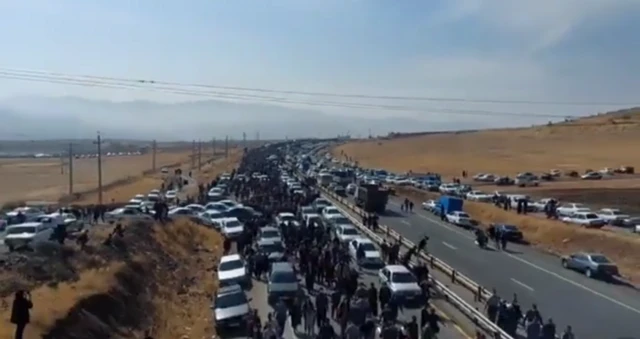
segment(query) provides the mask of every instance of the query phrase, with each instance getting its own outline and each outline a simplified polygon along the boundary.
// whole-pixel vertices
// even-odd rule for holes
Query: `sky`
[[[497,125],[534,123],[551,119],[534,114],[563,116],[582,115],[630,106],[639,102],[640,76],[640,0],[215,0],[108,0],[0,0],[1,43],[0,68],[36,70],[63,73],[271,89],[396,96],[420,96],[436,98],[580,102],[607,102],[603,105],[490,104],[473,102],[415,101],[332,98],[296,96],[296,100],[355,102],[370,105],[393,105],[401,109],[376,108],[314,107],[330,114],[379,117],[408,116],[440,121],[491,120]],[[18,81],[0,75],[0,99],[23,95],[68,96],[120,101],[125,100],[181,101],[199,98],[145,90],[123,90]],[[452,114],[457,110],[490,111],[514,113],[514,117]]]

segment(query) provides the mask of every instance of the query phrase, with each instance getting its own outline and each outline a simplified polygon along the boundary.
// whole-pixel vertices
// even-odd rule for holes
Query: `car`
[[[596,172],[589,172],[579,177],[583,180],[599,180],[603,178],[603,177],[602,173]]]
[[[263,254],[267,256],[270,262],[276,262],[280,261],[284,258],[285,248],[281,240],[266,239],[264,240],[259,240],[256,242],[257,248],[257,252]]]
[[[165,194],[165,198],[168,200],[172,200],[177,198],[177,191],[175,190],[168,190]]]
[[[356,191],[358,185],[351,183],[347,185],[346,189],[346,193],[350,195],[354,195]]]
[[[231,328],[247,328],[250,311],[250,299],[247,298],[241,286],[237,285],[232,285],[225,287],[219,288],[212,303],[212,307],[214,314],[215,323],[217,332],[220,333]]]
[[[272,304],[279,300],[295,298],[299,291],[299,282],[293,267],[290,262],[277,262],[272,264],[268,275],[267,284],[268,303]]]
[[[214,201],[212,202],[224,200],[226,197],[226,193],[224,189],[217,187],[213,187],[207,194],[207,200],[210,201]]]
[[[193,217],[197,215],[197,213],[192,210],[192,209],[184,207],[175,207],[177,208],[170,209],[168,212],[168,216],[172,219],[174,219],[182,217]]]
[[[243,233],[244,229],[244,224],[240,222],[237,218],[227,217],[221,220],[222,225],[221,230],[224,236],[230,239],[236,239]]]
[[[434,200],[428,200],[422,203],[422,205],[423,209],[433,212],[433,210],[437,208],[439,209],[438,202],[437,202]]]
[[[295,225],[299,225],[297,220],[294,214],[289,212],[280,212],[282,213],[278,213],[275,219],[276,223],[279,225],[286,223],[292,223]]]
[[[222,230],[222,223],[223,221],[227,216],[223,213],[216,211],[212,210],[208,210],[198,216],[201,218],[208,221],[210,223],[206,223],[204,224],[208,224],[218,230]]]
[[[196,214],[204,213],[206,210],[206,209],[203,205],[197,204],[190,204],[184,207],[190,209]]]
[[[282,241],[282,237],[280,232],[278,228],[269,226],[267,226],[259,229],[259,233],[258,238],[260,240],[281,241]]]
[[[599,218],[603,219],[607,224],[614,225],[618,226],[623,225],[625,219],[628,219],[630,216],[621,212],[619,209],[604,208],[596,212]]]
[[[54,229],[51,225],[47,225],[40,222],[27,222],[6,227],[5,232],[4,244],[8,247],[9,251],[13,251],[20,248],[29,248],[34,249],[37,245],[48,241],[53,233]]]
[[[608,278],[619,275],[618,267],[606,257],[602,254],[596,253],[579,252],[566,256],[561,259],[562,266],[567,269],[575,270],[583,273],[588,277],[601,277]]]
[[[229,210],[229,208],[225,205],[221,203],[217,202],[212,202],[208,203],[204,206],[206,210],[213,210],[224,213],[225,212]]]
[[[125,221],[141,220],[142,221],[151,221],[154,219],[151,215],[143,213],[139,208],[124,207],[122,208],[118,208],[114,210],[105,213],[104,218],[105,222],[110,223]]]
[[[338,208],[334,206],[328,206],[323,209],[321,214],[324,219],[329,219],[331,216],[336,215],[342,215],[342,214]]]
[[[422,296],[422,290],[415,276],[403,265],[387,265],[378,271],[378,276],[381,283],[386,283],[393,295],[395,297],[403,301],[419,301]]]
[[[449,194],[453,194],[458,191],[459,184],[453,183],[444,183],[446,184],[441,184],[439,188],[440,193],[447,195]]]
[[[229,217],[235,217],[242,221],[247,221],[255,217],[263,215],[261,213],[256,211],[252,208],[248,206],[237,205],[224,212]]]
[[[503,236],[506,240],[514,242],[523,242],[523,234],[515,225],[503,224],[494,224],[495,231]]]
[[[305,214],[316,214],[316,210],[313,206],[310,205],[306,206],[301,206],[298,212],[300,217],[304,217]]]
[[[492,201],[493,197],[493,195],[481,191],[473,190],[475,191],[468,192],[466,195],[466,199],[472,201],[484,202],[488,202]]]
[[[251,277],[247,273],[246,265],[242,258],[237,254],[233,254],[229,255],[226,255],[221,258],[218,267],[218,274],[219,286],[229,286],[237,284],[244,287],[248,287],[251,281]]]
[[[380,252],[376,246],[374,242],[369,239],[361,237],[359,237],[350,241],[349,242],[349,251],[351,255],[356,261],[359,266],[375,268],[380,268],[384,266],[384,262]],[[364,256],[358,260],[358,250],[363,251]]]
[[[160,192],[153,192],[153,191],[146,195],[145,201],[146,200],[156,202],[162,200],[162,196],[161,196]]]
[[[38,217],[43,214],[43,211],[37,208],[31,207],[18,207],[11,211],[6,213],[6,217],[10,223],[14,223],[18,220],[18,216],[21,215],[24,217],[24,222],[34,221]]]
[[[303,221],[306,226],[309,226],[311,222],[313,222],[317,224],[320,223],[322,223],[322,219],[320,215],[321,214],[314,213],[310,213],[308,214],[304,214],[303,217]]]
[[[563,216],[570,216],[576,213],[581,212],[590,212],[591,210],[583,204],[579,203],[565,203],[567,204],[563,204],[556,209],[558,215]]]
[[[315,207],[317,212],[320,213],[322,213],[322,211],[325,207],[330,206],[331,206],[331,204],[327,199],[323,198],[316,198],[313,203],[314,207]]]
[[[224,200],[219,201],[219,203],[224,205],[228,207],[229,209],[237,206],[238,204],[238,203],[232,200],[228,199],[224,199]]]
[[[360,237],[360,233],[357,230],[355,226],[351,225],[339,225],[334,228],[335,232],[336,235],[341,242],[346,243],[358,237]]]
[[[577,212],[570,216],[561,218],[563,222],[577,224],[583,227],[592,228],[600,228],[606,224],[605,220],[598,217],[598,215],[593,212]]]
[[[334,214],[325,219],[326,224],[331,227],[334,228],[341,225],[353,226],[353,224],[350,219],[345,216],[341,214],[337,215]]]
[[[473,225],[471,218],[466,212],[460,211],[452,211],[451,213],[447,213],[445,217],[447,221],[455,225],[463,227],[472,227]]]

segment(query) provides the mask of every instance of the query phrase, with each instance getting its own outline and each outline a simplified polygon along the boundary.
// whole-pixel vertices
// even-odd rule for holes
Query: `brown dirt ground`
[[[397,172],[413,171],[417,173],[436,172],[446,178],[459,177],[464,169],[471,174],[484,172],[511,176],[524,171],[541,172],[556,169],[564,171],[575,170],[582,173],[586,169],[600,169],[605,167],[638,166],[638,159],[630,150],[640,147],[640,108],[623,112],[608,114],[547,126],[535,126],[531,128],[501,129],[462,133],[448,133],[403,137],[393,139],[358,141],[344,144],[332,149],[333,155],[340,159],[352,158],[362,166],[370,168],[383,168]],[[623,272],[635,281],[640,281],[640,261],[634,253],[640,252],[640,238],[603,230],[588,230],[530,216],[521,216],[503,211],[486,204],[466,203],[466,210],[484,225],[493,222],[508,222],[521,227],[527,239],[534,244],[555,253],[568,253],[573,251],[586,250],[602,252],[617,262]],[[555,197],[561,200],[590,203],[597,207],[615,207],[626,208],[628,212],[639,211],[637,193],[640,189],[640,179],[629,175],[618,175],[614,179],[597,181],[584,181],[563,179],[559,182],[542,183],[541,187],[519,190],[541,197]],[[515,190],[511,188],[478,185],[479,189],[489,192]],[[428,195],[412,189],[400,190],[417,199],[425,199]]]
[[[24,286],[31,290],[34,306],[25,338],[139,338],[143,331],[151,329],[154,338],[167,339],[180,338],[185,335],[192,338],[210,338],[215,334],[209,307],[211,297],[218,286],[212,270],[222,251],[222,239],[219,233],[188,222],[179,222],[166,225],[137,224],[127,226],[122,244],[113,249],[105,247],[98,242],[91,245],[97,253],[90,251],[83,256],[96,256],[94,260],[103,261],[99,268],[75,267],[80,271],[76,279],[50,284]],[[4,297],[0,304],[0,338],[10,338],[14,327],[9,322],[11,297]],[[107,260],[103,252],[108,250],[113,252]]]
[[[1,159],[0,164],[0,186],[4,192],[0,198],[0,204],[15,201],[35,200],[40,201],[55,201],[61,197],[68,194],[68,168],[63,169],[65,174],[61,174],[61,163],[59,159]],[[142,176],[143,172],[150,169],[152,165],[151,154],[136,156],[110,157],[103,157],[103,185],[107,186],[115,182]],[[85,192],[97,188],[97,159],[74,159],[74,192]],[[177,163],[190,163],[190,151],[168,153],[158,152],[156,158],[156,163],[158,170],[162,167]]]
[[[464,210],[484,226],[494,223],[505,223],[517,225],[524,234],[526,240],[535,246],[552,253],[560,255],[568,254],[580,251],[591,251],[603,253],[617,263],[623,275],[635,283],[640,283],[640,260],[636,255],[640,246],[640,237],[634,237],[610,231],[578,228],[558,221],[549,220],[532,216],[523,216],[497,208],[489,204],[465,201]],[[422,201],[437,198],[438,194],[430,193],[407,187],[396,187],[396,195],[405,196],[415,201]]]

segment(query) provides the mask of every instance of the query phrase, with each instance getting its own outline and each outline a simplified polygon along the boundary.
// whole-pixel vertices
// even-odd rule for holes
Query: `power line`
[[[442,102],[508,104],[545,105],[588,106],[634,106],[640,104],[629,102],[586,102],[562,101],[520,100],[496,99],[490,98],[478,99],[470,98],[448,97],[412,96],[396,96],[356,94],[287,90],[279,89],[253,88],[249,87],[216,85],[193,83],[183,83],[157,80],[139,79],[132,79],[113,77],[89,75],[74,75],[62,73],[34,70],[4,68],[0,68],[0,71],[23,74],[57,76],[79,78],[108,81],[118,81],[139,84],[166,85],[173,86],[227,90],[278,94],[331,97],[359,99],[382,100],[427,101]]]
[[[32,75],[16,74],[9,72],[0,71],[0,79],[16,80],[88,87],[134,90],[146,90],[183,95],[202,97],[208,97],[220,99],[232,99],[257,102],[299,104],[312,106],[345,108],[413,112],[432,114],[477,115],[528,117],[532,116],[550,118],[568,118],[568,115],[524,112],[505,112],[486,110],[453,109],[441,108],[423,108],[406,106],[355,103],[324,101],[292,100],[288,98],[221,92],[190,90],[172,87],[158,86],[151,83],[143,83],[135,84],[131,83],[113,82],[102,80],[78,79],[71,77],[62,77],[51,75]]]

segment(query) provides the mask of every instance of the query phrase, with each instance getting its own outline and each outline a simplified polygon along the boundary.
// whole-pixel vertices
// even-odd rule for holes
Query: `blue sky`
[[[0,67],[132,78],[145,78],[180,82],[332,92],[553,101],[584,101],[639,102],[640,75],[640,0],[273,0],[130,0],[95,1],[91,0],[0,0],[1,43]],[[128,91],[41,84],[0,79],[1,97],[29,94],[69,95],[116,100],[143,99],[165,101],[194,99],[153,92]],[[605,110],[612,107],[591,106],[587,107],[430,103],[420,109],[476,109],[532,113],[573,114]],[[326,108],[332,113],[362,115],[395,115],[399,112]],[[464,119],[434,114],[433,119]],[[411,116],[427,114],[412,112]]]

